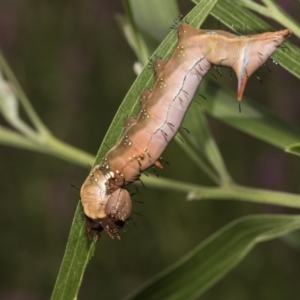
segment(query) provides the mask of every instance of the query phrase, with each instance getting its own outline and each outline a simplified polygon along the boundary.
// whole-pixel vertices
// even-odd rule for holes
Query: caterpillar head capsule
[[[97,165],[87,178],[81,188],[80,194],[81,200],[86,218],[86,227],[87,235],[90,236],[90,232],[93,230],[97,232],[106,231],[112,238],[116,237],[120,239],[119,231],[131,217],[132,204],[129,192],[125,189],[118,189],[114,191],[108,191],[106,184],[107,181]]]

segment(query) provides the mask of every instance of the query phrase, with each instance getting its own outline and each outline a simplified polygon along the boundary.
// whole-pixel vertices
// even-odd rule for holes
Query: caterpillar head
[[[90,236],[90,232],[93,230],[97,232],[106,231],[112,238],[116,237],[120,239],[119,231],[131,217],[131,212],[132,204],[129,192],[125,189],[120,188],[114,191],[109,191],[106,184],[107,180],[97,166],[96,166],[87,178],[81,188],[80,193],[81,200],[86,218],[86,225],[87,235]]]

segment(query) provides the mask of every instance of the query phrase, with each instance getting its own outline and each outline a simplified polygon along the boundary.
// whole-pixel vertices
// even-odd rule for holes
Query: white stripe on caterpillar
[[[112,237],[116,236],[120,239],[119,230],[131,217],[131,201],[129,193],[124,187],[128,184],[138,180],[142,172],[153,165],[162,168],[159,159],[161,155],[178,130],[197,89],[203,78],[213,65],[230,67],[235,71],[238,80],[237,97],[238,101],[242,100],[243,93],[249,76],[255,72],[292,33],[289,29],[276,32],[270,32],[248,36],[239,36],[220,30],[200,30],[183,23],[178,28],[178,43],[169,61],[157,60],[153,65],[156,77],[156,81],[152,90],[143,92],[140,98],[141,110],[136,118],[131,117],[126,121],[123,136],[119,142],[107,153],[101,164],[95,166],[83,184],[80,192],[81,200],[87,221],[86,225],[88,234],[91,230],[99,231],[104,230]]]

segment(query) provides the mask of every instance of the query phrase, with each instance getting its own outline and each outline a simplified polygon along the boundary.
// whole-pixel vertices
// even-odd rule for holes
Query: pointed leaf
[[[126,298],[126,300],[137,300],[141,299],[146,300],[162,299],[166,300],[197,299],[208,289],[222,278],[242,260],[251,250],[258,243],[279,237],[300,228],[300,216],[276,215],[256,215],[252,216],[244,217],[230,223],[211,236],[179,261],[150,280],[131,295]]]

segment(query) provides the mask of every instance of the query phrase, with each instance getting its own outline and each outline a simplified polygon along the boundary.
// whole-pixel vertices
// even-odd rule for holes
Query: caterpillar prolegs
[[[292,33],[290,29],[247,36],[239,36],[220,30],[213,31],[197,29],[187,24],[183,23],[178,26],[178,43],[169,61],[158,60],[153,64],[156,80],[153,88],[142,93],[140,100],[141,108],[138,116],[127,120],[122,138],[106,155],[100,164],[95,166],[81,187],[80,196],[86,218],[86,226],[88,234],[92,229],[98,231],[105,230],[111,237],[119,237],[119,231],[131,217],[131,200],[130,195],[125,186],[139,179],[142,172],[153,165],[162,168],[159,159],[163,152],[178,130],[197,89],[203,78],[213,65],[230,67],[235,71],[238,80],[237,99],[241,101],[247,80],[273,53]]]

